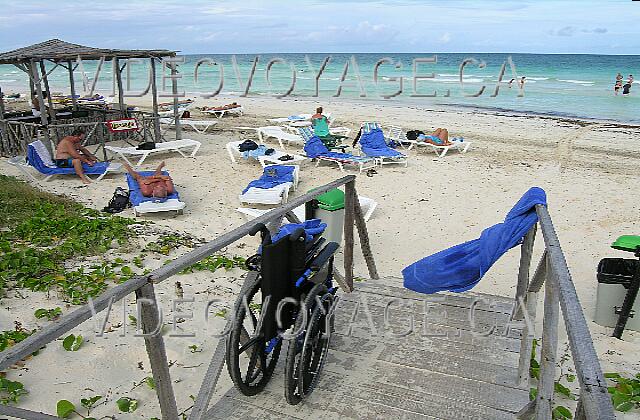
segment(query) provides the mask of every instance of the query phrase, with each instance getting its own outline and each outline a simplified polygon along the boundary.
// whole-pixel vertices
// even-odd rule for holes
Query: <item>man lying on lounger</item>
[[[55,165],[60,168],[74,168],[76,173],[85,184],[90,184],[91,180],[85,175],[82,165],[84,163],[92,167],[99,160],[81,144],[86,134],[83,129],[75,129],[72,134],[61,139],[56,148],[55,159]]]
[[[165,165],[165,162],[161,162],[155,170],[154,174],[150,176],[142,176],[132,168],[129,164],[125,163],[124,165],[130,175],[135,179],[139,186],[142,194],[146,197],[166,198],[169,195],[174,193],[175,189],[170,176],[164,175],[162,174],[162,170]]]

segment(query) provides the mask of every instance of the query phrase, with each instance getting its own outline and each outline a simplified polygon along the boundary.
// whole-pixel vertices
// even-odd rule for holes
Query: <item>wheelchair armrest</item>
[[[316,257],[316,258],[311,261],[310,265],[310,269],[317,272],[318,271],[327,264],[328,260],[334,255],[338,248],[340,244],[333,242],[329,242],[326,246]]]

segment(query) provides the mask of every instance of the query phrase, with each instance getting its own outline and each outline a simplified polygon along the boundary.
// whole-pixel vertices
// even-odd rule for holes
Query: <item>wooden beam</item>
[[[175,77],[178,74],[176,62],[171,63],[172,86],[173,100],[174,108],[173,112],[174,120],[174,125],[176,137],[176,141],[182,139],[182,131],[180,119],[181,115],[178,108],[179,102],[177,95],[178,95],[178,86],[177,81]]]
[[[74,70],[72,61],[68,61],[67,63],[69,72],[69,77],[70,89],[72,100],[72,107],[73,111],[77,111],[78,109],[78,104],[76,96],[75,81],[74,74]]]
[[[221,337],[217,344],[195,400],[194,405],[189,416],[189,420],[202,420],[206,413],[222,369],[225,363],[226,353],[226,339]],[[247,286],[255,281],[258,272],[249,272],[246,277],[241,288],[240,296]],[[233,314],[228,314],[223,331],[228,331],[233,323]]]
[[[348,175],[324,185],[290,201],[289,202],[266,213],[220,236],[212,241],[181,256],[175,259],[171,262],[153,271],[150,275],[150,280],[154,283],[158,283],[192,265],[203,258],[207,257],[245,236],[257,225],[262,223],[266,225],[270,221],[283,215],[301,205],[328,191],[341,186],[355,179],[355,175]]]
[[[8,125],[6,122],[4,117],[6,110],[5,111],[4,95],[0,86],[0,139],[2,142],[2,149],[0,154],[4,154],[8,155],[10,153],[8,139],[9,139],[7,129],[8,131]]]
[[[122,82],[122,77],[121,70],[119,64],[119,60],[116,56],[114,59],[114,65],[113,65],[116,77],[116,81],[118,92],[118,100],[121,114],[124,119],[126,116],[126,111],[124,101],[124,94]]]
[[[355,187],[355,178],[345,185],[345,202],[344,225],[344,248],[343,252],[344,258],[345,281],[349,288],[348,292],[353,290],[353,279],[354,273],[353,269],[354,239],[355,199],[354,195]]]
[[[547,278],[545,285],[544,312],[542,342],[542,348],[540,360],[539,380],[537,390],[535,414],[537,420],[547,420],[551,418],[554,398],[554,385],[556,370],[556,363],[558,339],[558,326],[560,313],[559,300],[559,295],[557,278],[552,275]]]
[[[161,141],[161,130],[159,118],[158,99],[157,85],[156,76],[156,71],[155,58],[150,58],[151,83],[152,97],[153,115],[154,141],[159,142]]]
[[[55,322],[44,327],[39,331],[20,342],[0,353],[0,371],[4,371],[17,362],[30,355],[52,341],[60,337],[93,316],[92,307],[87,304],[64,316]],[[137,276],[104,292],[93,301],[93,309],[97,313],[109,307],[110,304],[118,301],[148,282],[146,276]]]
[[[170,375],[164,342],[161,331],[163,322],[159,314],[159,309],[154,290],[153,284],[148,283],[136,290],[136,296],[139,304],[142,329],[144,333],[145,344],[156,386],[156,391],[163,419],[178,419],[178,412]]]
[[[355,221],[360,240],[360,244],[368,270],[370,278],[377,281],[379,277],[370,243],[368,231],[362,210],[359,201],[354,182],[354,187],[352,191],[353,196],[353,200]]]
[[[10,406],[0,405],[0,415],[5,415],[13,417],[18,418],[33,420],[59,420],[59,417],[43,413],[15,407]]]
[[[525,235],[521,248],[521,252],[518,276],[517,288],[515,298],[516,303],[512,317],[513,320],[518,320],[522,319],[522,307],[517,304],[521,298],[523,300],[528,289],[531,263],[533,248],[535,240],[536,230],[537,224],[534,224],[530,230]]]
[[[44,131],[45,145],[49,152],[51,156],[54,156],[54,152],[49,134],[48,125],[47,112],[46,107],[44,102],[44,98],[39,76],[35,61],[32,60],[29,65],[29,68],[32,74],[33,79],[39,105],[39,109],[42,126]],[[29,141],[25,139],[27,142]]]
[[[49,116],[51,124],[55,124],[57,120],[56,118],[56,114],[53,103],[49,84],[45,66],[44,61],[40,61],[39,65],[42,76],[43,84],[44,82],[45,92],[47,93],[48,111]],[[60,138],[59,133],[57,129],[54,130],[56,137],[56,147],[59,142]]]
[[[615,419],[612,403],[608,393],[607,384],[602,372],[585,317],[555,230],[546,206],[537,205],[536,209],[541,229],[550,260],[549,268],[558,279],[559,299],[578,380],[583,391],[583,408],[588,419]]]

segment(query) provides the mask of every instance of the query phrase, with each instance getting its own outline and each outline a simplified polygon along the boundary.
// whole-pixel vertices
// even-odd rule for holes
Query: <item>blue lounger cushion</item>
[[[405,157],[405,155],[389,147],[386,142],[382,130],[378,128],[376,128],[366,132],[364,130],[359,140],[363,152],[366,156],[373,157],[377,157],[398,158]]]
[[[175,199],[179,200],[179,195],[177,191],[173,193],[168,195],[165,199],[161,199],[154,197],[147,197],[143,195],[137,181],[129,174],[126,174],[127,183],[129,188],[130,194],[129,199],[132,205],[137,206],[144,202],[163,202],[169,199]],[[154,171],[139,171],[138,173],[142,176],[150,176],[154,174]],[[169,176],[169,173],[166,171],[162,171],[162,175]]]
[[[45,164],[33,145],[28,145],[27,158],[27,162],[33,167],[41,173],[47,175],[52,175],[75,174],[75,170],[73,167],[69,168],[61,168],[48,166]],[[83,169],[86,174],[90,175],[103,174],[107,169],[110,163],[106,162],[98,162],[91,166],[83,163]]]
[[[247,192],[251,188],[255,188],[268,189],[284,183],[294,183],[294,175],[295,167],[288,165],[270,165],[264,168],[262,176],[258,179],[250,182],[247,187],[243,190],[243,194]]]
[[[507,215],[503,223],[499,223],[484,230],[481,234],[480,238],[454,246],[424,258],[410,265],[402,270],[405,287],[420,293],[429,294],[447,290],[455,292],[462,292],[470,289],[476,285],[492,266],[504,253],[522,242],[524,236],[538,220],[535,208],[537,204],[546,205],[546,196],[545,191],[537,187],[531,187],[520,199]]]

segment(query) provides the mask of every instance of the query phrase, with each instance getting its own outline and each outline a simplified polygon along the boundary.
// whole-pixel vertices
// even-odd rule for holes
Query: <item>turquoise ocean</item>
[[[315,92],[315,75],[326,57],[330,58],[319,80],[319,101],[336,96],[346,62],[349,66],[340,97],[365,101],[377,101],[429,108],[444,105],[534,113],[570,117],[610,120],[628,123],[640,123],[640,56],[600,55],[461,53],[432,54],[418,53],[380,53],[282,54],[250,55],[184,55],[184,62],[178,65],[181,76],[178,87],[191,98],[218,90],[222,73],[223,85],[219,95],[238,95],[243,92],[256,57],[258,58],[248,96],[273,96],[283,94],[290,88],[294,71],[296,76],[295,86],[289,97],[311,97]],[[15,67],[2,65],[0,69],[0,86],[5,93],[28,91],[27,76]],[[125,83],[129,83],[131,92],[142,90],[149,83],[149,62],[130,63],[129,73],[124,72]],[[491,96],[495,91],[501,67],[510,57],[518,77],[526,76],[524,95],[519,98],[517,84],[508,89],[507,82],[516,76],[508,63],[497,96]],[[103,94],[113,91],[113,75],[111,62],[106,62],[103,66],[96,82],[97,90]],[[638,80],[633,85],[629,96],[614,96],[614,78],[619,71],[626,80],[631,73]],[[59,67],[48,76],[52,91],[69,92],[68,73]],[[428,58],[436,55],[437,63],[419,63],[415,75],[422,76],[433,74],[434,78],[417,80],[415,94],[436,94],[435,97],[413,97],[414,59]],[[96,61],[83,63],[83,69],[90,83],[95,76],[97,65]],[[385,58],[394,64],[380,64],[377,84],[373,81],[374,69],[377,62]],[[470,57],[478,61],[465,66],[461,85],[459,72],[461,63]],[[389,99],[381,98],[399,90],[399,77],[404,78],[402,94]],[[79,90],[83,84],[83,74],[78,67],[74,75]],[[194,76],[197,63],[207,58],[216,64],[205,63],[199,66],[197,82]],[[283,59],[271,65],[268,80],[266,76],[269,62],[276,58]],[[359,74],[366,97],[362,97],[356,74]],[[478,92],[483,85],[486,89],[482,95],[475,97],[465,96]],[[163,82],[158,74],[158,83],[161,90]],[[166,80],[167,94],[170,89],[170,81]],[[480,68],[479,62],[486,64]]]

